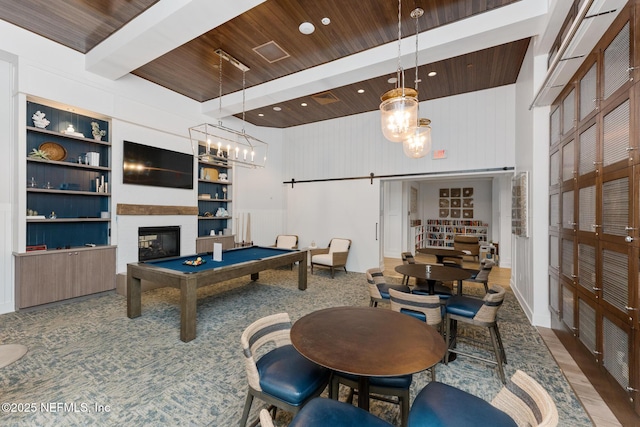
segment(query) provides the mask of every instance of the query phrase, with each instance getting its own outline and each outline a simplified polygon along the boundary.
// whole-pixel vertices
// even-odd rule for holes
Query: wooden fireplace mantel
[[[158,205],[123,204],[117,204],[116,213],[119,215],[194,215],[198,215],[199,211],[197,206],[180,206]]]

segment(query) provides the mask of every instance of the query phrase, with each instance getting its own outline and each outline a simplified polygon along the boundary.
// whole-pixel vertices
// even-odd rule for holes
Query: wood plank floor
[[[620,413],[620,408],[614,408],[623,422],[621,423],[601,395],[592,384],[553,330],[546,328],[537,328],[542,337],[557,363],[567,378],[573,389],[596,427],[635,426],[640,426],[640,421],[630,408]],[[490,282],[509,288],[510,284],[511,270],[507,268],[493,267],[490,276]],[[403,262],[398,258],[385,258],[384,262],[385,268],[385,274],[394,277],[401,277],[393,268]],[[435,257],[418,253],[415,257],[417,262],[426,263],[435,263]],[[466,257],[464,264],[464,268],[478,268],[478,263]]]

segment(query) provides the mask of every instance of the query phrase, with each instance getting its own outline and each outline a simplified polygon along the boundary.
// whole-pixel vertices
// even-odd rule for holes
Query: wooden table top
[[[431,270],[428,274],[425,267],[429,264],[403,264],[395,267],[395,271],[401,274],[430,281],[438,281],[445,282],[468,279],[472,274],[471,272],[462,268],[431,265]]]
[[[437,363],[443,358],[446,349],[444,341],[436,329],[410,316],[382,308],[360,307],[335,307],[312,312],[295,322],[291,330],[291,340],[294,347],[305,357],[318,364],[333,370],[360,376],[396,376],[416,373],[429,368]]]

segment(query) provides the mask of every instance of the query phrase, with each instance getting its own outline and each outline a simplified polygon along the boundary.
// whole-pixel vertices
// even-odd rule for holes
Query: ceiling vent
[[[253,48],[254,51],[269,63],[273,63],[278,61],[289,57],[290,55],[285,51],[274,41],[271,41],[257,47]]]
[[[325,105],[340,101],[339,100],[332,92],[328,91],[320,93],[311,96],[315,101],[321,105]]]

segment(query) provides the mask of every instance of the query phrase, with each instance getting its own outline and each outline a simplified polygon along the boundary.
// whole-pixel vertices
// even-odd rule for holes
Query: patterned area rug
[[[179,341],[179,291],[165,288],[143,293],[142,316],[136,319],[126,318],[126,299],[116,293],[33,311],[0,315],[0,342],[25,344],[30,350],[22,359],[0,370],[1,401],[15,404],[1,407],[0,424],[11,426],[55,425],[60,426],[110,425],[181,426],[238,426],[246,394],[247,384],[239,338],[245,327],[258,318],[278,312],[288,312],[293,321],[310,312],[334,306],[368,306],[369,298],[364,273],[337,273],[333,281],[324,269],[310,277],[307,291],[297,290],[297,272],[284,269],[262,272],[257,283],[247,277],[198,290],[197,338],[187,344]],[[505,366],[507,378],[520,368],[542,383],[555,400],[560,416],[560,426],[588,426],[592,424],[537,332],[528,322],[512,293],[508,291],[505,303],[499,312],[499,322],[509,364]],[[490,401],[502,386],[494,367],[460,356],[455,362],[437,366],[437,379]],[[399,426],[398,406],[372,400],[371,412]],[[412,399],[429,380],[429,374],[425,372],[414,376],[411,392]],[[287,425],[290,415],[279,410],[276,422],[279,426]],[[252,416],[256,416],[262,405],[259,401],[253,405]],[[342,388],[341,395],[346,396],[347,390]]]

